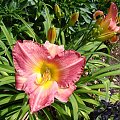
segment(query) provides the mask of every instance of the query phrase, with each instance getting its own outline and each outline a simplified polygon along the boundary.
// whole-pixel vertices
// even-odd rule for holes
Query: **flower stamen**
[[[37,74],[36,84],[41,85],[42,85],[48,81],[52,80],[51,79],[51,73],[49,68],[47,67],[46,67],[44,72],[42,73]]]
[[[46,81],[51,80],[51,75],[50,70],[51,69],[47,68],[46,69],[42,76],[43,80]]]

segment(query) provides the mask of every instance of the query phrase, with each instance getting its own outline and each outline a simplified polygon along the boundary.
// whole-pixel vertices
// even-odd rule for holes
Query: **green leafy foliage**
[[[90,120],[90,113],[94,111],[97,106],[98,108],[101,104],[100,101],[103,100],[109,101],[113,104],[120,99],[120,96],[118,92],[113,93],[115,94],[110,93],[111,88],[117,91],[120,91],[120,86],[113,83],[113,79],[117,76],[115,75],[120,75],[120,60],[114,57],[110,54],[112,47],[107,44],[100,41],[91,41],[91,32],[94,26],[94,22],[92,19],[92,15],[94,11],[100,8],[106,9],[107,3],[100,0],[75,0],[77,1],[62,0],[6,0],[8,1],[2,0],[0,2],[0,119],[3,120],[40,120],[68,120],[66,119],[75,120],[82,119],[86,120]],[[56,100],[52,105],[41,110],[37,113],[31,114],[28,102],[28,96],[22,91],[16,90],[15,85],[15,74],[12,57],[12,50],[13,46],[18,39],[28,39],[34,40],[40,43],[44,43],[47,38],[46,38],[48,30],[53,24],[56,28],[57,33],[56,44],[63,44],[66,49],[72,49],[76,50],[86,57],[86,65],[83,76],[81,76],[80,80],[76,84],[77,88],[73,94],[72,94],[67,103],[62,103]],[[72,13],[79,12],[80,17],[77,23],[73,26],[69,26],[68,22]],[[54,6],[57,2],[62,12],[61,18],[57,17],[54,10]],[[109,64],[111,59],[117,62],[115,64]],[[120,7],[119,0],[115,0],[119,7]]]

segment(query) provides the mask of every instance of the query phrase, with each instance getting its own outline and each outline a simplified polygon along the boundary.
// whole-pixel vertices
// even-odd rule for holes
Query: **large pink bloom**
[[[118,33],[120,33],[120,27],[118,26],[117,25],[118,10],[116,4],[112,2],[108,11],[108,14],[105,16],[103,12],[99,10],[95,12],[93,16],[94,18],[95,19],[96,19],[98,15],[103,17],[103,19],[101,19],[101,18],[97,20],[97,24],[101,25],[100,26],[100,32],[101,36],[106,36],[106,38],[109,38],[110,36],[110,42],[116,42],[118,39],[119,38],[115,35]]]
[[[78,53],[72,50],[68,50],[64,51],[64,47],[49,43],[48,40],[45,44],[41,45],[30,40],[26,40],[22,41],[18,41],[14,46],[13,51],[13,59],[16,72],[16,88],[19,90],[24,90],[29,96],[29,102],[31,110],[32,113],[37,111],[49,105],[54,102],[54,98],[56,98],[61,101],[63,102],[67,102],[69,97],[76,88],[75,84],[74,83],[79,80],[84,68],[85,64],[85,57],[82,56]]]

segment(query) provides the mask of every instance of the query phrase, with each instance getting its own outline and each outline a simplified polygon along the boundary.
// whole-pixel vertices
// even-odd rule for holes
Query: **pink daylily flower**
[[[31,112],[32,113],[40,110],[41,109],[50,105],[53,103],[55,98],[63,102],[67,102],[70,96],[76,88],[75,83],[76,82],[80,79],[81,75],[82,75],[85,64],[85,57],[81,56],[79,53],[72,50],[64,50],[64,47],[49,43],[50,42],[46,41],[45,44],[41,45],[30,40],[22,40],[24,41],[19,40],[14,46],[12,51],[13,59],[14,64],[16,72],[15,74],[16,78],[16,88],[19,90],[24,90],[26,94],[27,93],[29,97],[29,101]]]
[[[118,25],[117,27],[117,22],[118,10],[116,4],[112,2],[108,11],[108,14],[105,16],[103,12],[99,10],[95,12],[93,16],[95,20],[98,15],[102,16],[102,20],[101,18],[97,20],[97,24],[101,25],[100,26],[100,28],[102,28],[100,31],[101,35],[105,36],[103,35],[105,34],[106,36],[106,34],[110,35],[111,34],[112,35],[113,33],[113,37],[109,39],[111,43],[112,42],[117,42],[118,41],[118,37],[115,35],[118,33],[120,33],[120,28]]]

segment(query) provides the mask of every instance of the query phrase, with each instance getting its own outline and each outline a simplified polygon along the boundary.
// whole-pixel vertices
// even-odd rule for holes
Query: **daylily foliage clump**
[[[119,39],[120,29],[120,21],[119,16],[120,4],[120,0],[44,0],[1,0],[0,3],[0,120],[78,120],[111,119],[120,119],[119,112],[120,114],[120,96],[119,92],[120,88],[119,84],[120,66],[120,43]]]
[[[22,41],[19,40],[14,46],[13,51],[13,59],[16,71],[16,88],[19,90],[23,90],[28,94],[29,98],[29,102],[31,110],[32,113],[37,111],[49,105],[54,102],[54,98],[56,98],[61,101],[63,102],[67,102],[70,96],[76,88],[75,83],[76,82],[80,79],[81,75],[82,75],[85,64],[85,57],[81,56],[79,53],[72,50],[64,50],[64,48],[62,45],[60,46],[53,44],[52,44],[47,41],[45,44],[41,45],[30,40],[26,40]]]

